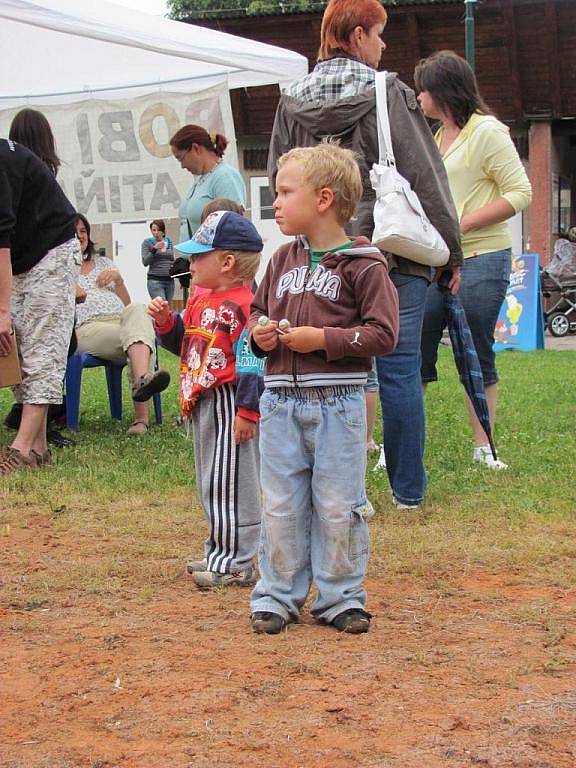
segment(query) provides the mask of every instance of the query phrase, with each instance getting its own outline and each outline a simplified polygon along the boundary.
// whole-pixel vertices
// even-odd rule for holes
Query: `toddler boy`
[[[255,439],[259,415],[258,402],[262,389],[262,364],[251,354],[246,328],[253,293],[244,284],[252,280],[257,270],[263,243],[254,226],[241,215],[227,210],[209,214],[191,240],[175,246],[178,251],[190,255],[190,270],[193,285],[207,290],[190,298],[182,317],[170,311],[166,301],[158,297],[149,304],[148,311],[154,322],[162,346],[181,355],[180,400],[183,416],[193,426],[196,481],[199,496],[209,527],[204,559],[190,562],[187,567],[198,587],[207,588],[222,585],[250,585],[254,583],[253,560],[257,550],[260,526],[260,501],[258,447]]]
[[[373,357],[393,352],[399,327],[397,296],[382,253],[364,237],[351,241],[344,230],[362,194],[361,176],[352,152],[329,143],[310,148],[293,149],[279,159],[276,182],[275,217],[283,234],[297,236],[297,240],[281,247],[273,256],[253,302],[250,321],[252,348],[257,355],[267,356],[261,407],[260,443],[263,508],[259,580],[251,596],[251,621],[254,631],[277,635],[288,623],[296,621],[314,579],[318,592],[310,612],[320,621],[348,633],[368,632],[371,615],[365,610],[366,594],[363,584],[368,558],[368,520],[374,512],[365,492],[366,444],[366,420],[363,390]]]

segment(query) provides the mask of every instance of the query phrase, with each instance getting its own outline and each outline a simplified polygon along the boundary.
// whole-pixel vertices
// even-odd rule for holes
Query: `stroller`
[[[551,261],[541,272],[541,282],[542,294],[546,300],[545,307],[545,316],[548,329],[553,336],[560,337],[576,332],[576,242],[572,242],[571,240],[561,239],[556,240]]]

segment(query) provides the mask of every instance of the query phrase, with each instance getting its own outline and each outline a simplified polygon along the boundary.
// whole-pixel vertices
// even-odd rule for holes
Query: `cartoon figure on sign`
[[[495,342],[498,343],[505,344],[508,339],[508,330],[506,324],[504,320],[498,320],[495,328],[494,335]]]
[[[522,258],[518,257],[514,257],[512,260],[512,266],[511,264],[512,272],[521,272],[525,267],[525,262]]]
[[[511,294],[506,297],[508,307],[506,313],[506,315],[510,322],[510,336],[516,336],[518,332],[518,322],[523,310],[523,305],[520,303],[515,295]]]

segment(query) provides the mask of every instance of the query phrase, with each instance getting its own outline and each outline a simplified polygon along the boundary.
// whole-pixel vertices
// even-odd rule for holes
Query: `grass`
[[[393,510],[386,474],[368,471],[368,494],[378,512],[372,524],[371,577],[423,576],[449,590],[451,578],[479,569],[508,573],[508,579],[554,584],[561,588],[573,585],[576,577],[576,496],[572,465],[576,407],[573,392],[574,352],[500,353],[498,360],[502,380],[496,444],[511,469],[502,474],[471,464],[471,432],[449,349],[443,348],[440,355],[440,382],[430,387],[427,396],[427,465],[430,481],[424,513],[400,513]],[[73,553],[77,541],[81,551],[67,560],[48,549],[25,580],[16,578],[8,583],[7,598],[21,607],[42,605],[53,590],[111,595],[124,591],[146,602],[156,582],[177,579],[185,557],[201,547],[205,527],[195,494],[192,444],[175,424],[178,409],[175,384],[163,397],[164,424],[138,440],[124,434],[132,416],[127,386],[123,395],[126,407],[122,424],[110,420],[103,371],[95,368],[84,372],[80,426],[76,447],[57,452],[55,465],[50,471],[16,474],[0,481],[0,539],[4,549],[30,570],[28,536],[54,536]],[[162,364],[177,378],[177,359],[163,352]],[[12,404],[10,391],[0,390],[0,415]],[[1,445],[9,441],[12,433],[0,427]]]

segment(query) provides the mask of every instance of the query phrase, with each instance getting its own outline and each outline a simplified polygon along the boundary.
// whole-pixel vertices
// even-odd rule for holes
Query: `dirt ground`
[[[186,576],[156,585],[147,599],[131,594],[103,599],[101,595],[58,591],[48,602],[2,604],[0,631],[0,765],[4,768],[195,768],[250,766],[273,768],[343,768],[362,766],[421,768],[484,766],[491,768],[574,768],[576,764],[576,593],[532,586],[518,574],[476,572],[471,575],[400,580],[368,579],[373,625],[368,635],[352,637],[315,624],[308,616],[279,637],[254,636],[249,628],[246,590],[196,592]],[[56,530],[39,517],[33,531],[17,531],[9,549],[3,545],[1,580],[5,587],[29,573],[83,552],[88,559],[93,545],[87,538]]]

